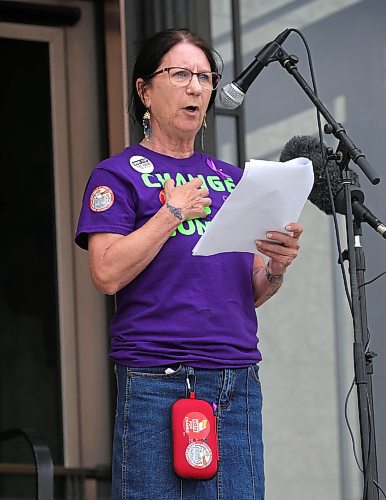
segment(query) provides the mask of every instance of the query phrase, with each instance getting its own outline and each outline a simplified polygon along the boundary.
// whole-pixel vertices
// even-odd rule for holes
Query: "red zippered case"
[[[216,417],[214,413],[213,408],[207,401],[195,398],[192,392],[191,397],[177,400],[172,407],[173,462],[175,471],[177,475],[183,478],[198,479],[211,479],[216,475],[218,468],[218,462],[219,458],[216,421]]]

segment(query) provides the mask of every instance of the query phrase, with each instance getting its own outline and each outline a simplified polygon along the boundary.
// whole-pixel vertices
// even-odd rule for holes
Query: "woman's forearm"
[[[155,257],[181,221],[164,205],[149,221],[140,228],[126,236],[107,233],[93,233],[89,238],[90,265],[93,282],[98,290],[105,294],[112,295],[129,283],[139,275]]]
[[[253,274],[253,285],[255,305],[256,308],[260,306],[270,298],[278,291],[282,284],[283,280],[283,274],[277,275],[271,273],[269,263],[264,267],[259,267],[254,269]]]

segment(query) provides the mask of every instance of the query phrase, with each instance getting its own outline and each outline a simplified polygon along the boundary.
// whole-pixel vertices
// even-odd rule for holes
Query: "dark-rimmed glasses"
[[[217,87],[221,78],[221,75],[215,72],[200,72],[196,73],[189,70],[189,69],[177,67],[168,67],[155,72],[147,78],[151,78],[163,73],[166,72],[168,73],[170,82],[175,86],[180,87],[184,87],[189,85],[192,81],[193,75],[197,75],[198,80],[203,90],[215,90]]]

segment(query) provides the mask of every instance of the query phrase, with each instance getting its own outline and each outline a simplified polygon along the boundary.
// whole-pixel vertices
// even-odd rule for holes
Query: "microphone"
[[[328,160],[326,167],[324,164],[319,140],[311,136],[295,136],[287,142],[282,151],[280,157],[281,162],[300,157],[308,158],[312,161],[314,173],[314,184],[308,199],[321,210],[328,215],[333,214],[325,170],[327,168],[329,174],[332,193],[334,201],[338,194],[342,189],[342,182],[340,170],[334,160]],[[360,188],[358,176],[355,172],[351,171],[353,183]],[[323,143],[323,148],[324,156],[327,157],[327,148]]]
[[[228,109],[235,109],[241,105],[248,89],[252,83],[260,73],[270,62],[274,61],[278,50],[282,47],[279,46],[284,42],[291,32],[291,29],[286,29],[281,33],[272,41],[267,44],[259,51],[254,60],[233,82],[226,85],[221,89],[220,96],[220,101],[223,106]]]
[[[314,173],[314,184],[308,199],[318,208],[328,215],[332,215],[332,208],[325,171],[327,168],[329,175],[331,188],[336,212],[343,214],[346,213],[344,194],[342,187],[341,171],[335,161],[331,160],[327,160],[326,167],[324,164],[319,140],[311,136],[295,136],[287,142],[282,151],[280,157],[281,162],[300,157],[308,158],[312,161]],[[374,229],[386,240],[386,226],[363,204],[364,198],[362,191],[358,190],[351,190],[352,207],[352,211],[356,218],[367,223]],[[358,174],[350,169],[352,182],[355,186],[360,187]],[[327,157],[327,147],[323,144],[323,148],[324,156]]]
[[[352,209],[355,216],[362,221],[367,223],[374,229],[384,238],[386,239],[386,225],[384,224],[378,219],[375,216],[362,202],[364,200],[363,193],[359,192],[361,196],[355,197],[356,190],[352,194],[353,203],[352,204]]]

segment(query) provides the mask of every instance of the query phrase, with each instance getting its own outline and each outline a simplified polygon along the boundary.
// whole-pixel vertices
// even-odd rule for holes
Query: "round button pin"
[[[114,201],[114,196],[113,192],[109,187],[105,186],[97,186],[93,191],[90,196],[89,205],[92,211],[96,212],[100,212],[104,211],[108,209],[113,205]]]
[[[203,469],[209,466],[212,460],[212,452],[210,448],[206,443],[202,442],[192,442],[187,448],[185,452],[185,456],[188,463],[193,467],[199,469]]]
[[[139,156],[135,155],[135,156],[130,157],[129,162],[132,168],[138,172],[143,173],[149,173],[153,172],[154,168],[154,166],[152,162],[147,158],[142,156]]]

